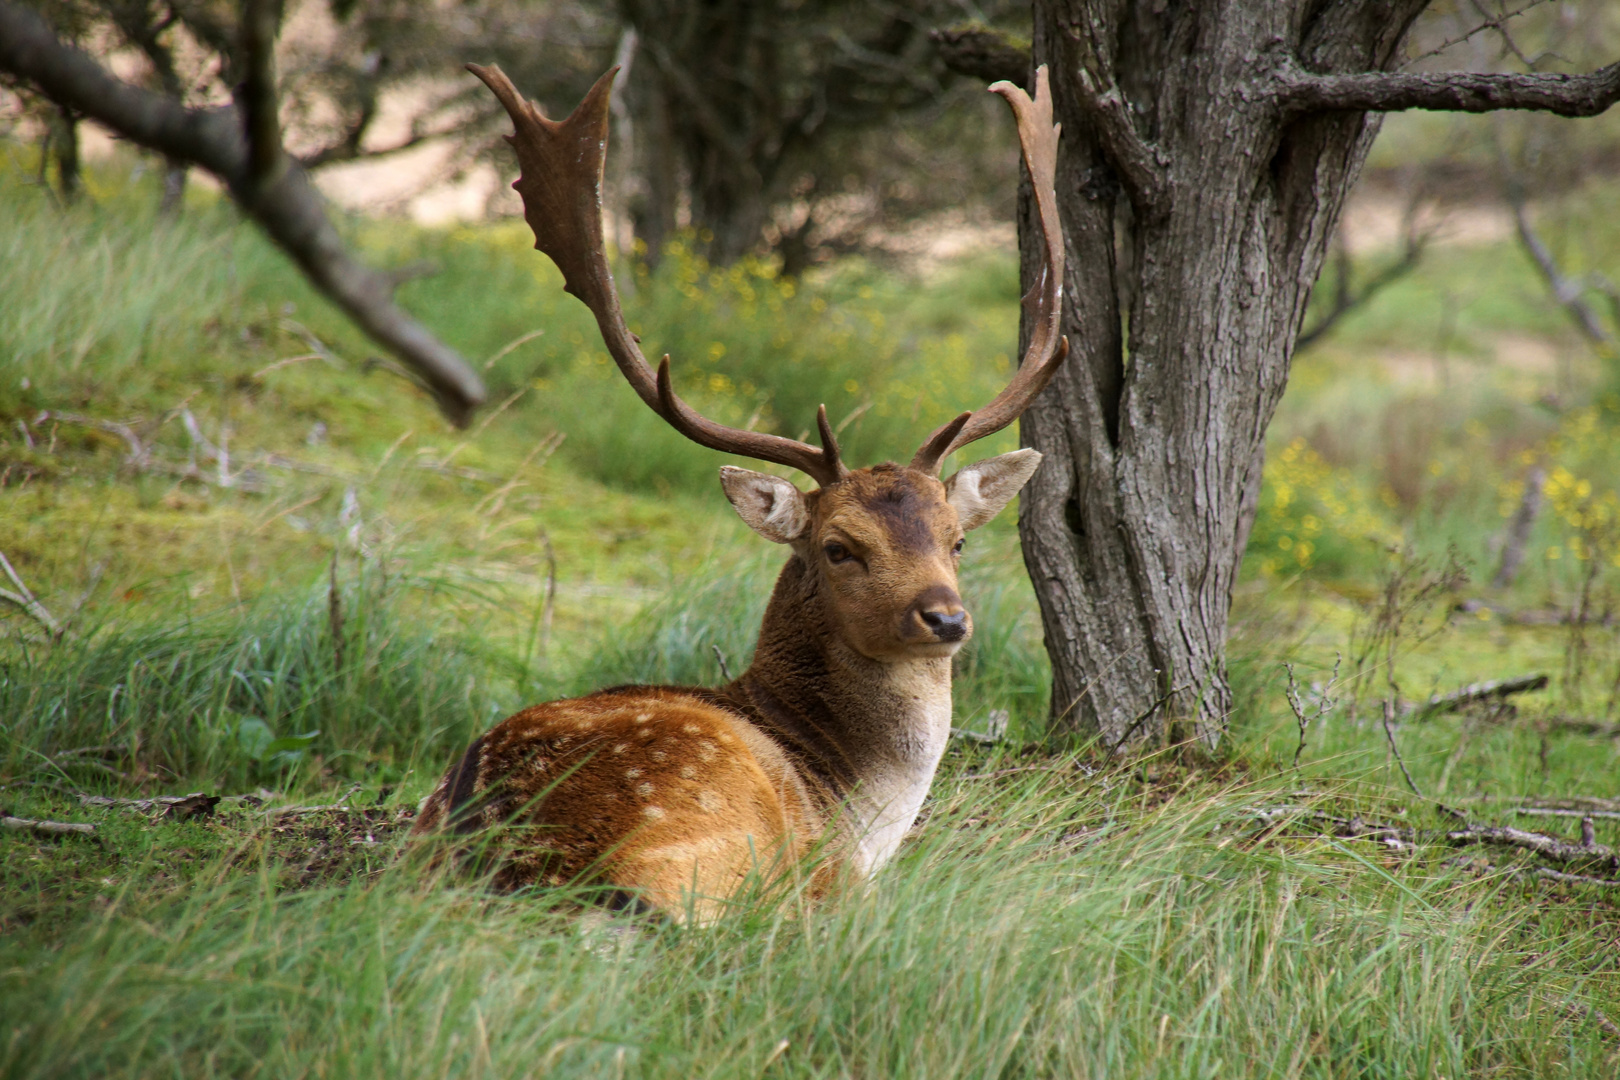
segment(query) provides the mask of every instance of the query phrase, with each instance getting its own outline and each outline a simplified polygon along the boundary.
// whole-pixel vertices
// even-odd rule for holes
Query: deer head
[[[654,373],[625,322],[603,245],[601,194],[611,87],[617,67],[604,74],[569,118],[555,122],[523,98],[499,68],[467,64],[506,107],[522,172],[515,184],[540,250],[552,258],[564,275],[566,289],[591,308],[611,357],[642,400],[681,434],[706,447],[798,469],[820,485],[806,494],[781,477],[730,467],[720,470],[724,492],[746,524],[771,541],[789,545],[828,596],[831,619],[852,648],[875,660],[951,655],[970,636],[973,627],[956,591],[956,568],[964,533],[990,520],[1028,480],[1041,456],[1026,449],[967,466],[941,483],[939,465],[951,452],[1008,426],[1045,387],[1066,355],[1068,342],[1059,333],[1064,259],[1054,186],[1058,126],[1054,124],[1046,68],[1038,69],[1034,99],[1009,82],[991,86],[1012,105],[1045,236],[1043,273],[1023,301],[1036,329],[1022,363],[1008,385],[985,408],[962,414],[931,433],[907,466],[883,465],[852,471],[844,463],[824,405],[817,412],[820,447],[772,434],[730,428],[699,415],[674,391],[667,354]]]

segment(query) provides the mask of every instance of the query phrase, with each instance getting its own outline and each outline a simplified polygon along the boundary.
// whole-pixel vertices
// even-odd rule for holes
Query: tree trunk
[[[1344,202],[1379,125],[1378,115],[1349,111],[1291,114],[1278,99],[1276,71],[1295,60],[1313,74],[1389,69],[1422,1],[1302,3],[1244,0],[1198,5],[1036,0],[1034,60],[1050,65],[1057,116],[1063,126],[1057,186],[1068,248],[1065,320],[1072,358],[1023,421],[1023,441],[1048,456],[1021,500],[1020,529],[1053,664],[1052,716],[1055,729],[1097,737],[1109,750],[1193,739],[1213,750],[1225,730],[1232,699],[1223,659],[1231,591],[1258,497],[1265,431],[1283,391],[1304,310]],[[1026,288],[1040,264],[1035,221],[1020,200],[1021,247]]]
[[[57,169],[57,180],[59,196],[63,203],[75,202],[82,186],[77,125],[78,118],[67,106],[58,104],[54,107],[50,121],[49,144]]]

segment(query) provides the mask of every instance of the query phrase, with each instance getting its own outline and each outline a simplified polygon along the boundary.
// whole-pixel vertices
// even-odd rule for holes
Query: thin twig
[[[1300,758],[1306,746],[1307,731],[1311,723],[1321,720],[1336,706],[1337,700],[1329,696],[1337,681],[1343,654],[1336,653],[1335,665],[1329,680],[1318,698],[1314,711],[1308,712],[1301,700],[1292,663],[1284,662],[1288,678],[1286,696],[1298,723],[1299,737],[1291,768],[1298,768]]]
[[[1167,691],[1145,711],[1135,718],[1109,752],[1111,754],[1117,753],[1146,720],[1152,716],[1175,695],[1192,687],[1193,683],[1185,683]]]
[[[733,681],[725,656],[718,644],[710,644],[717,661],[722,678],[728,683]]]
[[[1527,4],[1513,11],[1506,13],[1495,19],[1490,19],[1458,36],[1444,41],[1439,45],[1404,62],[1400,67],[1403,69],[1421,61],[1438,55],[1451,47],[1465,42],[1483,31],[1490,29],[1500,29],[1505,23],[1526,13],[1532,9],[1546,3],[1551,0],[1531,0]]]
[[[1393,698],[1386,698],[1384,704],[1383,728],[1395,760],[1399,766],[1407,784],[1413,792],[1421,798],[1427,798],[1417,786],[1406,766],[1398,747],[1393,727],[1395,705]]]

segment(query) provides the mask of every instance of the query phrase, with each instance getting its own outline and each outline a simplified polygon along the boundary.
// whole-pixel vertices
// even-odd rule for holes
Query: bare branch
[[[36,425],[52,421],[75,426],[86,427],[116,436],[125,443],[129,450],[125,463],[137,468],[145,465],[149,457],[149,450],[130,426],[111,421],[59,412],[41,411],[33,421]]]
[[[159,796],[143,799],[118,798],[105,796],[81,795],[78,800],[82,806],[89,808],[122,808],[144,813],[159,811],[166,817],[177,819],[203,818],[211,816],[222,797],[201,792],[195,792],[179,796]]]
[[[239,109],[189,109],[171,98],[119,81],[85,52],[63,43],[35,13],[12,0],[0,0],[0,69],[31,82],[48,95],[139,144],[209,170],[224,182],[233,198],[300,267],[313,284],[340,307],[373,339],[397,355],[420,375],[448,417],[461,424],[485,398],[483,383],[464,360],[392,302],[392,280],[352,258],[329,219],[307,173],[275,145],[278,162],[267,175],[253,155],[273,156],[262,146],[251,154]],[[269,123],[261,112],[253,124],[261,129]]]
[[[1602,113],[1620,99],[1620,61],[1588,74],[1509,74],[1462,72],[1431,73],[1371,72],[1348,74],[1313,74],[1290,64],[1275,73],[1277,98],[1287,116],[1326,111],[1366,111],[1385,112],[1418,109],[1442,111],[1487,112],[1502,110],[1541,110],[1568,117],[1588,117]]]
[[[1336,654],[1335,664],[1327,685],[1322,690],[1313,708],[1308,709],[1301,699],[1292,663],[1284,663],[1288,680],[1286,695],[1290,707],[1296,718],[1299,732],[1299,738],[1292,764],[1292,768],[1298,768],[1300,758],[1306,746],[1306,739],[1309,726],[1325,717],[1337,704],[1337,700],[1330,695],[1337,682],[1343,655]]]
[[[1465,42],[1482,32],[1489,29],[1501,30],[1506,23],[1525,14],[1532,9],[1546,3],[1551,0],[1531,0],[1519,8],[1493,19],[1488,17],[1484,22],[1455,37],[1445,40],[1439,45],[1406,61],[1401,67],[1408,67],[1423,60],[1434,57],[1454,46]]]
[[[47,629],[54,639],[62,634],[63,628],[32,592],[22,580],[4,553],[0,553],[0,567],[16,588],[18,592],[0,589],[0,600],[4,600],[18,606]]]
[[[1565,277],[1551,251],[1535,231],[1530,218],[1522,184],[1511,175],[1504,186],[1506,198],[1513,212],[1518,237],[1552,291],[1554,299],[1562,306],[1583,336],[1602,350],[1615,351],[1620,344],[1582,294],[1584,290],[1582,282]]]
[[[1620,820],[1620,812],[1610,811],[1532,807],[1516,807],[1513,811],[1517,815],[1530,816],[1568,817],[1586,820],[1597,819]]]
[[[1416,784],[1405,764],[1397,743],[1393,725],[1395,704],[1392,697],[1384,700],[1382,726],[1392,753],[1409,788],[1421,798],[1426,798]]]
[[[1352,290],[1350,283],[1350,261],[1347,254],[1340,260],[1339,277],[1332,307],[1309,329],[1301,332],[1295,342],[1295,352],[1308,347],[1326,335],[1344,316],[1368,303],[1383,290],[1403,278],[1419,264],[1432,230],[1408,236],[1400,256],[1364,282],[1359,290]],[[1341,245],[1340,252],[1347,251]]]
[[[1620,870],[1620,858],[1612,848],[1592,842],[1588,836],[1576,844],[1542,833],[1495,825],[1468,825],[1457,829],[1432,831],[1365,821],[1359,815],[1349,818],[1338,817],[1321,811],[1297,806],[1248,809],[1269,829],[1278,828],[1293,819],[1327,826],[1331,834],[1343,838],[1377,840],[1394,846],[1437,842],[1459,847],[1480,845],[1512,848],[1531,853],[1553,863],[1569,866],[1602,867],[1613,873]]]
[[[305,169],[314,169],[330,164],[360,160],[372,160],[396,155],[425,144],[432,140],[449,136],[450,132],[419,132],[391,146],[369,150],[361,148],[362,129],[357,124],[349,129],[341,140],[309,154],[296,157],[296,161]]]

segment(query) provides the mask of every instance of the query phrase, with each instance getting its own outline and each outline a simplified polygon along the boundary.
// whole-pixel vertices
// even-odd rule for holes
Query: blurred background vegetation
[[[824,400],[849,457],[866,463],[907,454],[929,428],[1000,389],[1017,345],[1016,152],[1005,117],[928,51],[928,28],[971,16],[1018,34],[1018,11],[945,5],[758,5],[783,21],[714,61],[783,73],[770,95],[744,77],[725,112],[757,178],[745,199],[705,169],[717,135],[674,98],[712,31],[673,28],[681,5],[310,3],[296,6],[284,48],[292,135],[319,166],[348,240],[374,264],[434,268],[401,287],[402,303],[483,370],[494,404],[459,432],[208,185],[117,145],[18,90],[6,99],[0,173],[0,544],[18,601],[0,607],[0,801],[70,814],[78,791],[336,790],[360,783],[380,800],[418,798],[465,741],[516,705],[630,680],[711,683],[742,669],[780,555],[746,532],[717,492],[717,456],[675,436],[624,387],[588,318],[513,212],[498,121],[458,72],[460,61],[496,59],[553,112],[566,110],[605,65],[628,58],[626,162],[610,163],[610,216],[628,317],[650,356],[670,352],[677,386],[702,411],[726,422],[799,435]],[[1229,780],[1316,790],[1404,814],[1402,764],[1425,795],[1467,806],[1531,795],[1613,797],[1620,768],[1620,361],[1620,118],[1396,116],[1387,120],[1317,296],[1276,423],[1236,608]],[[1549,1075],[1581,1055],[1493,996],[1531,956],[1570,946],[1572,911],[1467,924],[1474,900],[1437,866],[1422,886],[1390,877],[1301,919],[1294,1001],[1335,993],[1381,1004],[1367,1032],[1412,1008],[1412,1028],[1371,1054],[1421,1072],[1515,1061],[1506,1075]],[[1159,885],[1122,937],[1140,933],[1140,1009],[1104,1017],[1120,1033],[1151,1030],[1167,1007],[1150,970],[1197,972],[1201,957],[1262,948],[1248,933],[1293,903],[1290,881],[1339,876],[1356,861],[1338,852],[1245,863],[1202,839],[1243,794],[1173,811],[1143,793],[1144,825],[1081,869],[1101,881],[1127,852],[1153,852],[1118,893]],[[1008,712],[1011,743],[954,755],[949,770],[989,769],[1043,736],[1050,676],[1009,513],[970,539],[963,588],[979,629],[958,662],[956,725],[980,731]],[[1620,6],[1537,4],[1513,21],[1515,40],[1578,70],[1614,55]],[[61,873],[8,868],[0,926],[47,925],[52,903],[79,912],[127,875],[93,862]],[[1404,716],[1396,761],[1372,704],[1382,696],[1413,705],[1469,682],[1548,673],[1546,688],[1474,709]],[[1480,20],[1471,4],[1439,5],[1419,35],[1420,64],[1491,68],[1508,54],[1499,34],[1458,35]],[[952,787],[939,821],[1031,821],[1076,796],[1057,785],[994,804]],[[80,4],[82,38],[135,79],[162,76],[101,5]],[[179,936],[203,972],[243,900],[229,890],[204,902]],[[1215,929],[1216,880],[1241,882],[1229,940],[1152,936],[1191,903]],[[1443,978],[1418,986],[1399,963],[1407,905],[1422,911]],[[1517,1033],[1483,1049],[1454,1046],[1458,997],[1484,1000],[1476,1028]],[[105,956],[89,947],[49,982],[63,1001],[86,992]],[[1615,1008],[1612,954],[1578,957],[1576,984]],[[1052,865],[1010,841],[983,866],[1049,883]],[[934,876],[981,850],[953,831],[915,859]],[[207,48],[173,36],[183,83],[205,96]],[[1307,734],[1287,704],[1287,661],[1308,703],[1338,702]],[[967,877],[965,909],[985,918],[1007,895]],[[494,912],[513,934],[564,934],[539,916]],[[1327,958],[1338,948],[1385,959],[1340,977]],[[460,938],[478,938],[468,914],[366,915],[447,920]],[[754,964],[743,937],[703,962]],[[578,949],[580,986],[605,986],[590,954]],[[839,918],[889,919],[892,896]],[[299,949],[285,929],[243,948]],[[974,449],[984,457],[1017,445],[1010,431]],[[1075,1049],[1047,1030],[1048,1063]],[[571,1050],[584,1075],[609,1059]],[[181,977],[163,992],[184,1013]],[[1101,933],[1077,912],[1073,934]]]

